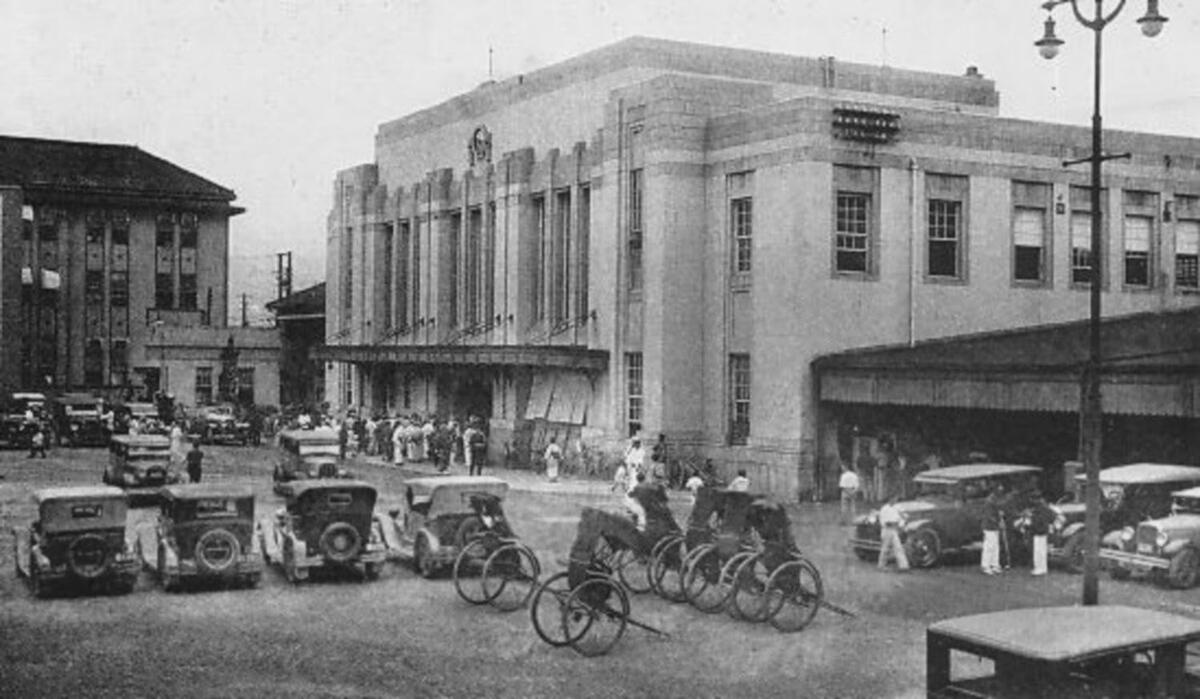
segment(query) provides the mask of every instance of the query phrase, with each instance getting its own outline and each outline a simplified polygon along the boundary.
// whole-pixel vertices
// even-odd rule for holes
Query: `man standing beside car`
[[[987,575],[994,575],[1002,572],[1000,561],[1000,529],[1004,524],[1004,516],[1003,511],[1006,504],[1006,500],[1003,486],[998,484],[988,496],[984,504],[982,521],[983,537],[983,547],[981,561],[981,571]]]
[[[909,563],[906,552],[900,538],[900,531],[904,521],[904,514],[897,506],[898,496],[894,493],[889,496],[886,503],[879,511],[878,515],[880,528],[881,544],[877,565],[880,570],[886,569],[889,558],[894,557],[899,571],[905,571],[909,569]]]
[[[186,469],[190,483],[200,483],[202,474],[202,461],[204,455],[200,448],[198,441],[192,441],[192,449],[186,454]]]
[[[1048,505],[1040,492],[1035,492],[1032,498],[1030,508],[1030,532],[1032,536],[1032,576],[1044,576],[1048,573],[1047,561],[1047,542],[1049,531],[1057,516],[1056,512]]]

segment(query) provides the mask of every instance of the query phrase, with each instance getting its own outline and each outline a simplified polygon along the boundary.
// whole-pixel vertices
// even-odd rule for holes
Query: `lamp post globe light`
[[[1102,440],[1101,372],[1102,368],[1101,331],[1102,254],[1101,165],[1104,160],[1126,157],[1130,154],[1104,155],[1102,149],[1102,122],[1100,112],[1102,49],[1102,31],[1123,11],[1127,0],[1115,0],[1115,7],[1106,13],[1104,0],[1094,0],[1094,13],[1090,19],[1081,12],[1080,5],[1088,0],[1049,0],[1041,5],[1048,12],[1043,37],[1034,43],[1042,57],[1053,60],[1065,42],[1055,35],[1054,8],[1068,3],[1077,22],[1092,31],[1094,39],[1092,142],[1091,155],[1086,158],[1064,162],[1064,166],[1088,162],[1091,168],[1090,205],[1091,210],[1089,352],[1081,383],[1080,432],[1080,451],[1086,474],[1085,500],[1086,504],[1085,529],[1086,552],[1084,562],[1083,605],[1098,605],[1099,530],[1100,494],[1099,480]],[[1158,12],[1158,0],[1146,0],[1146,12],[1137,22],[1145,36],[1153,38],[1159,34],[1168,19]]]

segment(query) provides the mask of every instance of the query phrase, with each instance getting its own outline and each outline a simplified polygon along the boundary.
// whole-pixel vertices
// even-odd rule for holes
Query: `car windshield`
[[[329,456],[340,456],[340,447],[336,444],[308,444],[299,446],[299,453],[307,461],[314,460],[310,457]]]
[[[915,496],[923,498],[954,498],[957,494],[957,483],[952,481],[916,481],[917,491]]]
[[[129,453],[127,457],[127,461],[134,462],[162,461],[169,458],[169,453],[165,450],[160,451],[137,451]]]
[[[1172,506],[1172,512],[1175,514],[1200,514],[1200,498],[1190,497],[1176,497]]]

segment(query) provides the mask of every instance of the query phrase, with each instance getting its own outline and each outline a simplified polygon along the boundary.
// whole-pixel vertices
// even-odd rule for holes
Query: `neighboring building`
[[[147,398],[162,390],[186,405],[193,403],[221,373],[220,356],[232,332],[239,346],[253,347],[275,336],[273,331],[226,330],[230,217],[244,211],[233,205],[235,193],[133,146],[0,136],[0,383],[7,387],[89,391],[117,398]],[[243,390],[249,389],[260,403],[277,402],[277,384],[272,372],[255,365],[239,366]]]
[[[280,406],[298,405],[317,406],[324,402],[325,378],[324,361],[313,358],[313,350],[325,342],[325,283],[323,282],[265,304],[266,308],[274,314],[281,342],[281,353],[279,362],[280,390]]]
[[[613,448],[632,432],[663,433],[684,452],[749,472],[754,487],[795,496],[809,493],[836,470],[837,453],[821,442],[820,403],[809,364],[818,356],[854,349],[1075,320],[1088,317],[1089,205],[1086,169],[1063,169],[1062,160],[1088,155],[1090,129],[999,117],[996,86],[973,69],[955,76],[637,38],[465,94],[378,127],[375,161],[338,173],[328,227],[326,328],[327,396],[337,406],[487,416],[493,452],[524,452],[549,430]],[[1106,145],[1133,157],[1105,164],[1105,313],[1114,315],[1200,306],[1200,140],[1109,131]]]

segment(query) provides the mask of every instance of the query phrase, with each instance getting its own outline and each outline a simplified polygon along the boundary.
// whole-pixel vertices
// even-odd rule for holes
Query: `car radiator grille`
[[[1144,524],[1137,527],[1136,542],[1140,545],[1154,546],[1159,532],[1157,527],[1153,525]]]

